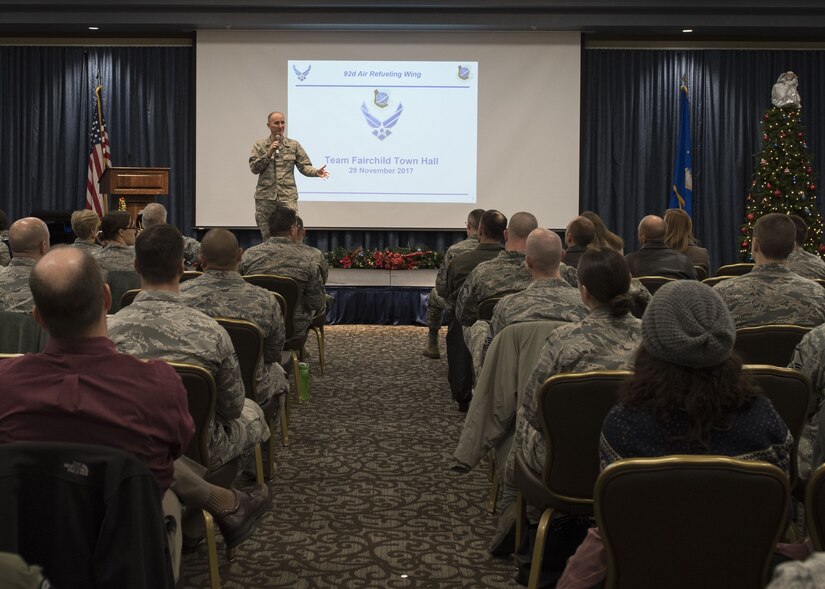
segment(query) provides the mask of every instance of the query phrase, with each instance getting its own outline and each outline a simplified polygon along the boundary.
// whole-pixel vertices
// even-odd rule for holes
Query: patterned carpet
[[[364,326],[343,325],[327,327],[327,375],[319,374],[314,336],[310,336],[312,375],[310,402],[293,406],[289,448],[278,445],[278,470],[271,486],[275,503],[253,536],[239,547],[231,563],[219,552],[222,586],[234,588],[516,588],[512,560],[491,558],[485,551],[496,522],[484,509],[489,486],[487,465],[462,476],[449,471],[450,459],[458,439],[463,419],[449,393],[442,331],[440,360],[431,360],[419,355],[427,337],[424,327]],[[206,553],[204,548],[184,558],[181,587],[205,587],[208,583]]]

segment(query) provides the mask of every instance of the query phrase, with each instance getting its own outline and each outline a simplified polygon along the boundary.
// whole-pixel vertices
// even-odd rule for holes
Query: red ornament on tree
[[[774,197],[781,197],[781,191],[777,189],[773,193]]]
[[[748,228],[747,226],[743,226],[740,228],[740,232],[743,234],[747,234],[748,232]]]
[[[820,254],[825,254],[825,244],[820,244],[818,250]]]
[[[801,131],[797,133],[798,138],[802,139],[804,135]]]
[[[780,137],[781,139],[785,139],[787,136],[785,132],[783,131],[784,132],[780,132]]]
[[[814,184],[809,184],[808,188],[812,191],[816,190],[816,185]]]
[[[749,221],[753,221],[754,217],[754,214],[752,213],[747,213],[746,218]]]
[[[762,138],[764,142],[766,142],[770,139],[769,138],[767,134],[763,134]]]
[[[746,249],[750,246],[750,242],[747,240],[746,240],[741,243],[741,247],[744,249]]]
[[[766,188],[770,190],[772,188],[772,184],[769,182],[767,183],[766,184]]]

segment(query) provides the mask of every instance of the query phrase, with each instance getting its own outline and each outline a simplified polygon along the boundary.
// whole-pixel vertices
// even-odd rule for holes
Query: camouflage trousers
[[[255,446],[269,439],[270,432],[265,420],[264,414],[259,405],[250,399],[245,399],[243,408],[240,417],[227,423],[216,418],[209,436],[209,448],[211,459],[211,469],[216,469],[236,457],[247,455],[252,452]]]
[[[255,198],[255,220],[261,232],[263,241],[267,241],[270,237],[268,220],[270,215],[275,209],[276,205],[284,205],[288,206],[297,212],[297,199],[289,199],[285,200],[280,198],[276,200],[264,199]]]
[[[490,330],[490,325],[488,321],[484,320],[478,320],[471,326],[463,328],[464,341],[472,357],[474,373],[476,378],[479,376],[483,362],[486,349],[487,340]]]
[[[545,446],[543,433],[533,428],[524,416],[523,409],[519,408],[516,419],[515,433],[511,449],[508,455],[502,478],[504,482],[512,483],[514,477],[515,459],[519,454],[532,470],[538,473],[543,472],[545,457]]]
[[[438,331],[443,323],[443,315],[444,311],[450,309],[448,304],[436,291],[434,287],[428,296],[427,307],[427,315],[426,319],[429,330],[434,331]]]
[[[267,363],[261,362],[259,366],[259,371],[256,377],[256,387],[258,403],[263,405],[276,395],[289,390],[289,385],[286,374],[282,366],[277,363]]]

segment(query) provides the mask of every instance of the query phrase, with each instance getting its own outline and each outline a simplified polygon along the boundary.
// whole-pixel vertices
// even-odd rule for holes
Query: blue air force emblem
[[[299,81],[304,81],[308,75],[311,69],[311,65],[308,66],[306,70],[302,72],[293,64],[293,69]]]
[[[398,107],[392,115],[383,121],[372,115],[369,111],[366,103],[362,103],[361,110],[368,125],[373,128],[372,134],[382,141],[388,136],[392,134],[391,128],[395,126],[403,111],[403,105],[399,103]]]
[[[467,80],[470,76],[470,72],[469,68],[465,66],[459,65],[458,68],[458,77],[462,80]]]
[[[374,89],[374,99],[373,101],[376,106],[380,108],[384,108],[388,105],[389,101],[389,97],[388,93]]]

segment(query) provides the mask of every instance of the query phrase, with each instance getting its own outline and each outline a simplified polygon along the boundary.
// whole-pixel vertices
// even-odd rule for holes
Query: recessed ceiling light
[[[99,30],[99,27],[95,26],[88,26],[89,30],[93,30],[94,31]]]
[[[682,29],[682,32],[685,33],[692,33],[693,31],[693,29]]]

